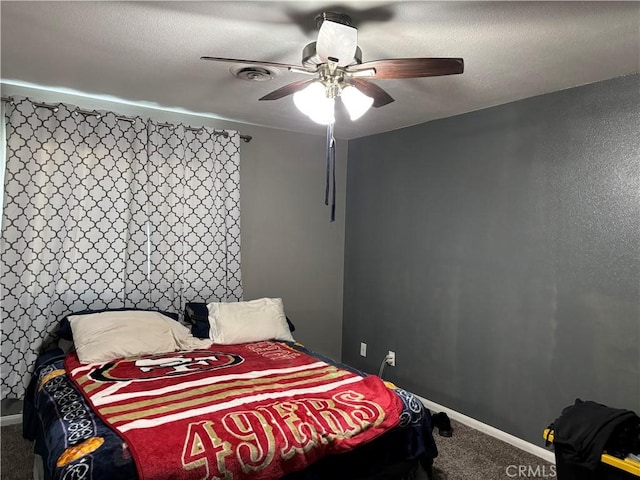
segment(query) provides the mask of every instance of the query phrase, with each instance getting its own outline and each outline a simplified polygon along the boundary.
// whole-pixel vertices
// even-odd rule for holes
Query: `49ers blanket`
[[[68,374],[103,420],[125,439],[135,458],[140,479],[274,479],[298,470],[328,454],[346,452],[377,437],[398,424],[403,402],[375,376],[364,377],[328,364],[280,342],[259,342],[226,346],[214,345],[210,349],[124,359],[102,364],[82,365],[72,353],[64,362]]]

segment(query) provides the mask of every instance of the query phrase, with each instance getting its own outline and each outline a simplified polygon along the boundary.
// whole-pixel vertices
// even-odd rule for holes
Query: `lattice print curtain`
[[[240,277],[240,249],[238,163],[238,134],[226,139],[212,130],[186,128],[182,125],[150,124],[149,129],[148,152],[148,186],[151,200],[148,204],[151,230],[150,243],[154,246],[150,256],[152,288],[150,300],[159,308],[167,310],[176,305],[184,306],[185,301],[220,299],[240,300],[242,295]]]
[[[37,353],[54,338],[58,322],[66,314],[83,310],[127,307],[160,309],[182,313],[186,301],[241,301],[239,198],[239,134],[232,132],[226,137],[206,128],[195,131],[180,125],[157,124],[138,118],[127,121],[110,112],[98,116],[79,113],[74,107],[60,104],[55,111],[25,99],[6,106],[7,147],[1,254],[2,261],[1,294],[2,333],[1,398],[21,398]]]

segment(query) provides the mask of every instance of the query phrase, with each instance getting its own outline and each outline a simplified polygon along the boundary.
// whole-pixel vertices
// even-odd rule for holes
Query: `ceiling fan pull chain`
[[[333,178],[332,183],[332,197],[331,212],[331,216],[330,220],[331,222],[335,221],[336,199],[336,174],[335,151],[335,142],[332,142],[332,172]]]
[[[336,169],[335,146],[335,139],[333,134],[333,130],[334,124],[332,123],[329,125],[330,129],[330,152],[332,176],[332,197],[330,219],[331,223],[335,221],[336,194]]]
[[[328,206],[329,204],[330,177],[330,173],[331,161],[330,157],[331,143],[331,124],[327,124],[326,147],[326,166],[325,189],[325,193],[324,204]]]

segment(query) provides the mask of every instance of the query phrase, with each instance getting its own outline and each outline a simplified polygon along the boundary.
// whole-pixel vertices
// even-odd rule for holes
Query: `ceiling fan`
[[[393,98],[383,89],[369,80],[401,79],[460,74],[464,72],[463,58],[403,58],[376,60],[362,63],[362,53],[357,44],[357,31],[348,15],[334,12],[324,12],[316,17],[316,24],[319,30],[317,41],[308,44],[303,49],[301,66],[274,62],[202,56],[203,60],[244,64],[285,69],[291,72],[313,75],[313,79],[300,80],[286,85],[263,96],[259,100],[276,100],[303,90],[314,84],[319,84],[324,88],[323,93],[325,98],[334,99],[341,96],[351,115],[351,109],[342,93],[353,91],[346,87],[352,87],[362,94],[372,99],[371,106],[378,108],[393,102]]]
[[[261,97],[261,101],[276,100],[293,94],[293,100],[298,109],[318,123],[327,125],[327,173],[324,203],[328,205],[330,172],[333,172],[333,199],[331,207],[331,221],[335,219],[335,141],[333,133],[335,99],[340,97],[352,120],[359,118],[371,107],[378,108],[393,102],[391,95],[370,80],[400,79],[463,74],[464,67],[463,58],[395,58],[362,62],[362,52],[357,43],[357,31],[348,15],[329,11],[316,16],[316,25],[319,31],[317,41],[308,44],[302,49],[302,66],[275,62],[203,56],[202,60],[253,65],[266,68],[272,67],[285,69],[294,73],[308,74],[314,78],[292,82]]]

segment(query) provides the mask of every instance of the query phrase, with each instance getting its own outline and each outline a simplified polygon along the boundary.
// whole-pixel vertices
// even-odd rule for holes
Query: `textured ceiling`
[[[300,64],[302,48],[318,36],[314,24],[315,15],[326,10],[349,13],[357,27],[364,61],[398,57],[463,57],[466,73],[456,76],[402,80],[376,81],[396,99],[394,103],[371,111],[354,123],[339,109],[337,113],[336,137],[353,138],[378,133],[571,87],[640,71],[639,2],[166,2],[15,2],[3,0],[0,4],[1,26],[1,79],[77,90],[217,115],[224,119],[322,135],[324,129],[297,112],[290,97],[275,101],[258,102],[258,98],[290,82],[308,77],[281,70],[271,82],[248,82],[231,77],[232,64],[219,64],[198,60],[203,55]]]

